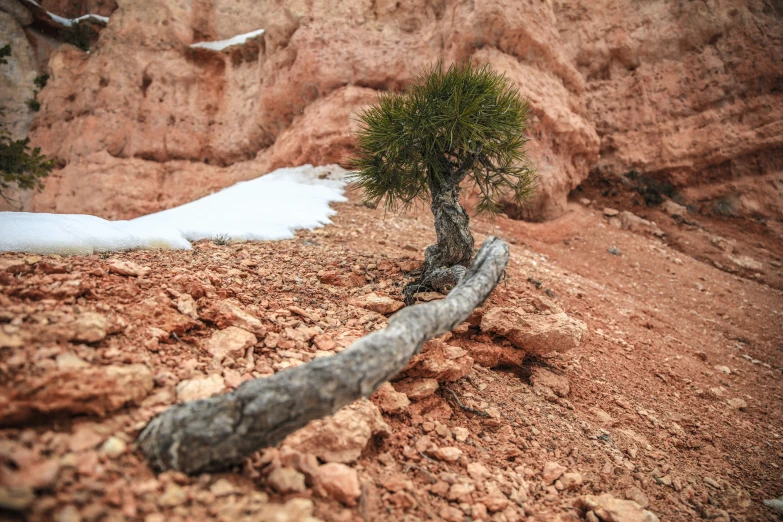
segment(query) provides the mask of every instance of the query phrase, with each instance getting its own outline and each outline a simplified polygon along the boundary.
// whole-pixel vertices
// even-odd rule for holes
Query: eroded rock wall
[[[223,1],[166,2],[122,0],[90,55],[66,45],[50,59],[51,82],[41,94],[42,109],[33,126],[32,137],[62,167],[32,204],[34,210],[81,211],[87,209],[115,217],[130,217],[148,211],[152,201],[173,205],[213,190],[216,180],[237,181],[236,171],[250,178],[282,165],[347,161],[353,146],[356,112],[374,100],[378,92],[401,88],[425,66],[439,58],[494,63],[508,72],[530,99],[537,120],[530,152],[542,173],[542,190],[534,212],[551,218],[563,210],[567,192],[582,180],[597,157],[598,137],[584,119],[583,80],[559,47],[555,15],[550,4],[519,5],[515,3],[399,2],[268,2],[248,4]],[[136,205],[124,195],[129,171],[171,172],[170,162],[192,163],[194,172],[206,173],[204,179],[178,192],[161,194],[166,175],[144,175],[145,182],[132,188]],[[222,39],[261,28],[267,32],[261,37],[221,52],[191,49],[194,41]],[[106,201],[91,203],[91,191]]]
[[[488,62],[514,80],[528,99],[534,116],[529,150],[540,174],[540,193],[529,209],[509,209],[523,217],[548,220],[564,212],[567,194],[593,170],[621,173],[631,168],[671,176],[688,185],[711,169],[753,164],[745,173],[755,175],[762,155],[773,169],[783,141],[780,83],[781,41],[780,8],[757,0],[712,2],[602,0],[571,2],[356,0],[348,2],[177,0],[163,3],[150,0],[121,0],[90,54],[65,45],[49,61],[52,78],[39,97],[43,107],[32,125],[31,138],[62,166],[31,206],[34,210],[88,211],[111,217],[129,217],[179,203],[280,166],[304,163],[346,162],[352,152],[356,112],[374,100],[377,93],[402,87],[434,60]],[[189,48],[196,41],[222,39],[262,28],[266,34],[220,52]],[[187,172],[189,187],[178,187],[172,172]]]
[[[26,37],[23,28],[20,24],[20,18],[24,19],[21,15],[16,17],[6,12],[0,11],[0,47],[11,44],[11,55],[5,58],[6,64],[0,64],[0,106],[4,114],[5,129],[13,139],[23,139],[27,134],[34,114],[28,107],[26,102],[33,98],[35,90],[34,80],[38,74],[38,68],[33,49]]]
[[[693,203],[699,199],[743,195],[759,204],[748,202],[745,211],[781,216],[782,188],[767,181],[768,175],[783,171],[783,4],[770,0],[704,0],[677,2],[660,0],[640,3],[621,0],[598,0],[589,4],[560,1],[555,5],[564,51],[586,80],[585,101],[589,120],[601,137],[600,159],[594,169],[602,175],[618,175],[633,169],[669,182],[684,190]],[[767,203],[749,195],[749,188],[766,193]]]

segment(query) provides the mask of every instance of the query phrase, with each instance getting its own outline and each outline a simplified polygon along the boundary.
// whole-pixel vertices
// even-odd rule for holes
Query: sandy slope
[[[512,243],[508,276],[486,306],[513,306],[547,295],[572,317],[586,322],[590,334],[580,347],[555,357],[527,358],[521,368],[487,368],[475,363],[467,376],[408,406],[403,413],[382,415],[392,434],[374,437],[348,467],[358,474],[360,489],[343,497],[324,487],[314,458],[283,447],[266,451],[232,472],[188,478],[171,472],[155,477],[131,443],[150,417],[194,390],[194,379],[214,391],[324,355],[385,324],[386,316],[352,305],[351,300],[370,291],[395,298],[434,233],[425,209],[398,217],[360,206],[352,195],[351,203],[338,204],[334,225],[279,242],[217,245],[202,240],[189,252],[148,252],[44,259],[7,254],[0,255],[0,417],[6,425],[0,432],[0,485],[28,486],[16,494],[29,520],[167,520],[304,520],[311,515],[324,520],[468,520],[466,512],[475,520],[577,520],[586,515],[578,499],[604,493],[635,500],[664,520],[775,520],[761,501],[782,495],[783,430],[781,362],[783,294],[765,284],[722,271],[670,247],[661,239],[611,227],[600,210],[572,204],[565,216],[546,224],[473,220],[477,241],[490,232]],[[238,318],[220,320],[219,304],[226,298],[260,321],[243,318],[253,337],[231,338],[235,351],[224,354],[209,342],[217,330]],[[446,341],[469,352],[499,341],[467,325]],[[432,451],[432,445],[462,450],[454,461]],[[531,386],[530,374],[546,376],[548,386]],[[570,475],[554,481],[558,468],[547,462],[561,464]],[[489,413],[483,417],[459,406],[449,388],[468,409]],[[125,372],[122,388],[116,388],[116,372]],[[680,242],[694,231],[679,227]],[[69,403],[68,395],[91,398]],[[53,410],[38,416],[30,408]]]

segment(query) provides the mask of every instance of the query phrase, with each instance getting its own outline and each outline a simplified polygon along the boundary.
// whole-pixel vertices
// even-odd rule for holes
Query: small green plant
[[[212,240],[215,245],[222,246],[228,245],[230,241],[230,237],[229,236],[224,234],[220,234],[220,235],[215,236]]]
[[[10,204],[15,203],[8,194],[9,190],[13,188],[24,190],[41,190],[43,186],[43,179],[49,175],[54,165],[54,161],[48,159],[40,153],[40,148],[29,149],[29,138],[18,140],[13,140],[0,120],[0,197]],[[0,48],[0,64],[7,64],[6,58],[12,54],[10,44]],[[5,115],[0,106],[0,119]]]
[[[35,87],[33,98],[28,99],[25,103],[30,110],[34,112],[38,112],[42,106],[38,100],[37,97],[41,90],[45,87],[47,83],[49,78],[49,74],[38,75],[34,80]]]
[[[34,83],[36,87],[40,90],[42,90],[47,84],[49,78],[49,74],[41,74],[43,75],[39,75],[34,79]]]
[[[10,140],[6,133],[0,133],[0,195],[7,203],[13,202],[8,196],[8,190],[14,187],[23,190],[34,190],[39,191],[43,189],[43,179],[49,175],[54,165],[54,161],[40,154],[40,148],[36,147],[31,150],[29,146],[29,137],[22,140]]]
[[[460,183],[468,177],[477,185],[480,195],[476,209],[478,213],[497,213],[502,210],[501,199],[507,199],[524,206],[533,192],[536,178],[525,152],[528,106],[510,80],[487,66],[475,67],[468,63],[451,65],[446,71],[440,61],[422,74],[403,92],[383,94],[376,103],[359,116],[360,128],[354,164],[356,172],[352,180],[364,190],[365,200],[373,205],[385,200],[387,208],[393,210],[407,206],[418,199],[431,201],[438,243],[427,248],[421,276],[405,288],[405,296],[410,302],[414,293],[428,288],[447,292],[464,275],[473,255],[474,240],[469,229],[469,217],[459,201]]]

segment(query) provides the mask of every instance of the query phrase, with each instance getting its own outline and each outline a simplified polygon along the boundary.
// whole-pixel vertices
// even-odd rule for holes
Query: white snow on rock
[[[344,169],[335,165],[314,167],[310,164],[299,167],[284,168],[250,181],[238,183],[217,193],[178,207],[135,219],[131,222],[151,227],[168,226],[177,228],[184,237],[191,241],[222,236],[235,240],[274,240],[291,238],[296,229],[312,229],[332,222],[328,218],[335,213],[328,203],[347,201],[342,192],[346,182]]]
[[[330,223],[329,216],[336,214],[329,203],[347,201],[342,192],[346,183],[345,170],[336,165],[322,166],[303,165],[299,167],[280,169],[250,181],[242,182],[205,197],[181,206],[127,221],[108,221],[91,215],[0,212],[0,252],[8,251],[44,254],[85,254],[136,249],[191,249],[190,241],[220,237],[232,240],[279,240],[293,237],[295,230],[316,228]]]
[[[245,44],[248,40],[262,35],[265,31],[264,29],[260,29],[248,33],[237,35],[229,39],[209,42],[200,42],[189,45],[192,48],[202,48],[216,51],[220,51],[232,46]]]
[[[175,229],[145,229],[135,226],[129,221],[108,221],[91,215],[3,212],[0,215],[0,251],[11,251],[44,254],[87,254],[143,248],[189,249],[191,244]]]
[[[96,21],[104,24],[108,24],[109,18],[105,16],[98,15],[92,14],[87,14],[74,19],[70,19],[59,16],[54,14],[50,12],[47,12],[48,16],[53,20],[58,23],[66,27],[71,27],[75,24],[83,21],[90,20]]]
[[[109,19],[108,17],[94,14],[86,14],[80,17],[73,19],[65,18],[47,11],[46,14],[54,21],[66,27],[71,27],[75,24],[87,20],[93,20],[104,24],[108,23]],[[39,8],[43,9],[41,5],[34,0],[26,0],[31,4]]]

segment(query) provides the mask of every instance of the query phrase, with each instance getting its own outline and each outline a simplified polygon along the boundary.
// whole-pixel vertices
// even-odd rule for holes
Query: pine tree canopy
[[[46,159],[46,157],[40,154],[40,148],[29,149],[29,137],[22,140],[10,140],[5,133],[0,132],[0,197],[11,203],[7,195],[7,190],[13,187],[23,190],[36,190],[40,191],[43,187],[43,179],[49,175],[54,165],[54,161]]]
[[[417,77],[404,92],[381,94],[377,103],[361,113],[353,181],[362,187],[367,201],[376,204],[385,197],[387,207],[393,210],[408,205],[418,198],[426,201],[434,190],[459,184],[466,176],[470,176],[481,192],[477,212],[499,213],[501,196],[521,205],[527,201],[534,187],[535,175],[525,153],[528,106],[510,80],[487,65],[475,67],[468,63],[451,65],[445,72],[440,61]]]

